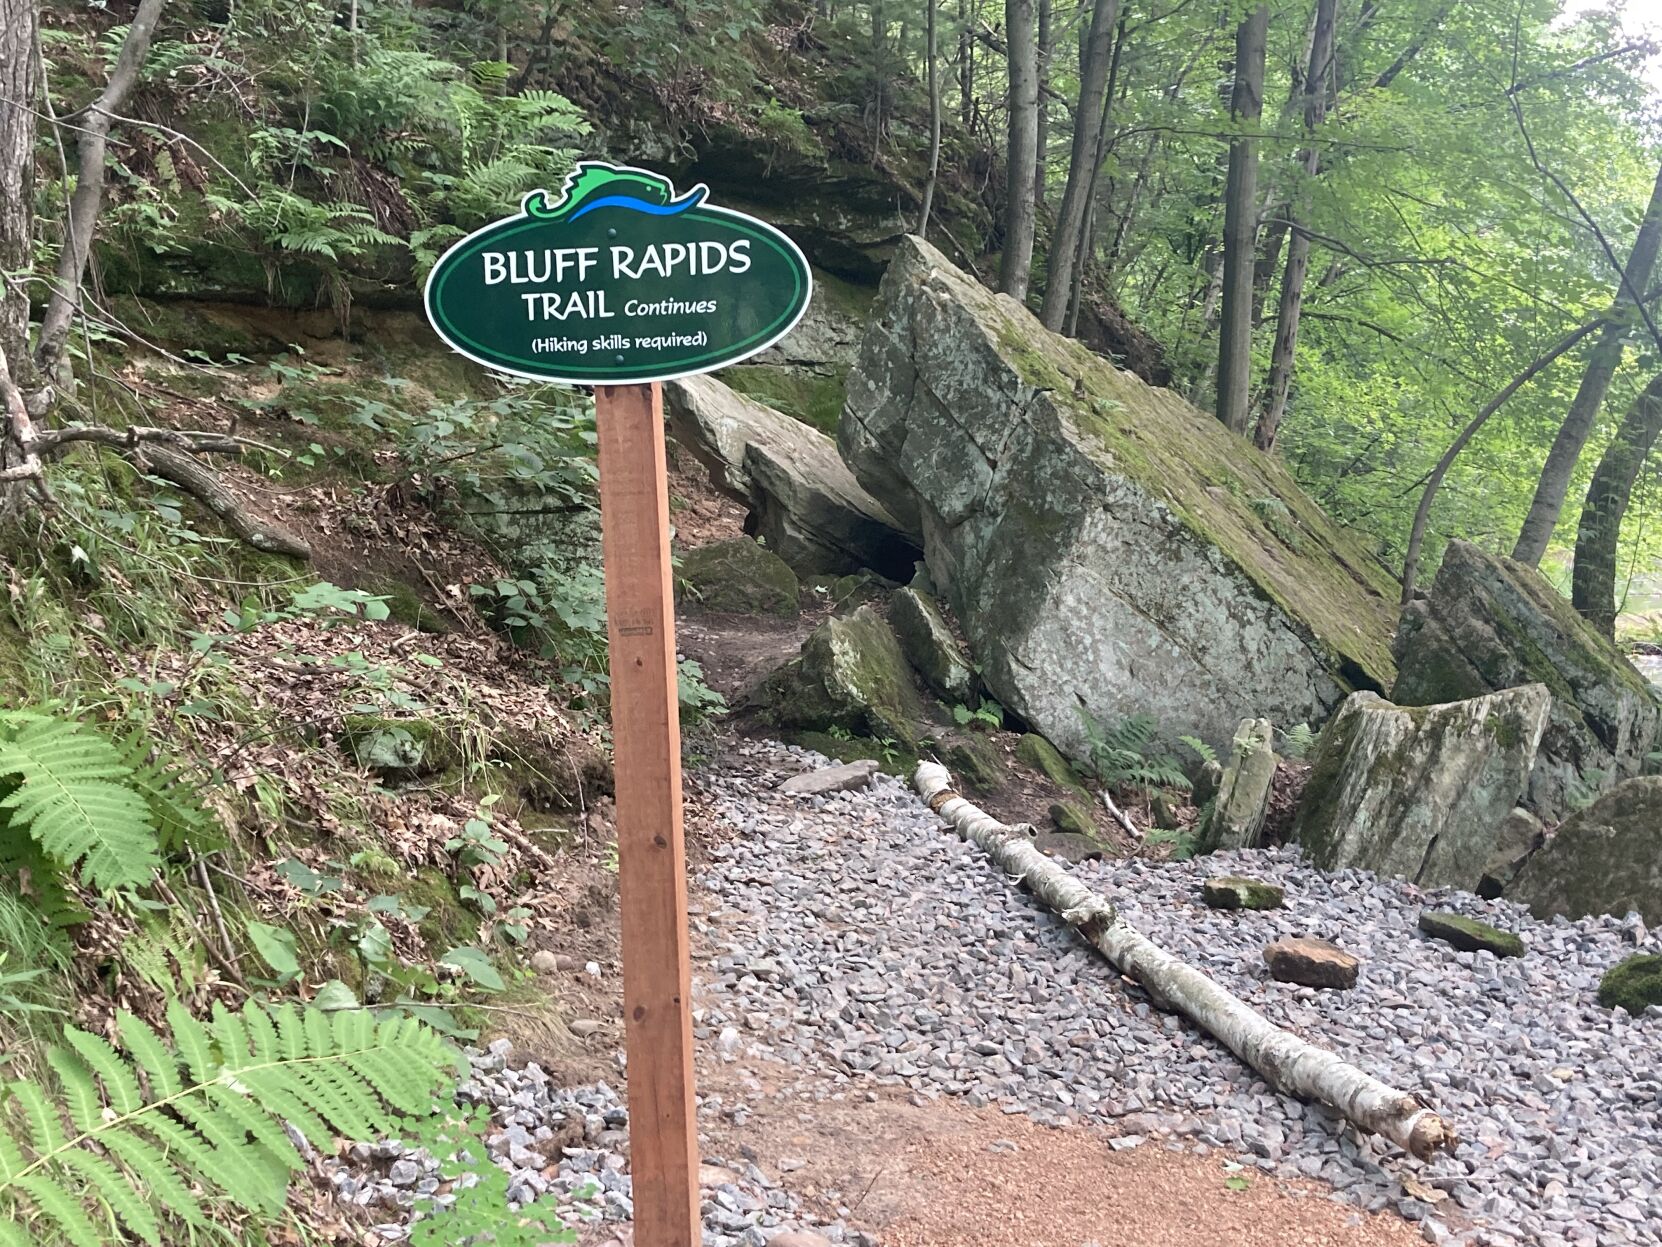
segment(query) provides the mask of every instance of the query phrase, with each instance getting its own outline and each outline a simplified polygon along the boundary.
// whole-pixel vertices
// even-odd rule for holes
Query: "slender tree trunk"
[[[1593,429],[1612,378],[1623,357],[1629,326],[1640,292],[1649,285],[1662,243],[1662,170],[1659,170],[1649,203],[1625,267],[1606,328],[1593,347],[1577,393],[1545,461],[1530,509],[1513,552],[1515,560],[1537,567],[1555,530],[1578,459]]]
[[[0,423],[0,473],[37,474],[40,465],[34,449],[34,425],[25,395],[35,390],[35,372],[29,349],[30,301],[26,278],[33,268],[34,153],[39,89],[36,49],[37,29],[36,0],[0,0]],[[22,503],[22,491],[9,486],[0,495],[0,510],[10,513]]]
[[[883,0],[873,0],[870,7],[871,31],[871,55],[874,81],[872,163],[876,164],[882,145],[885,128],[885,104],[889,91],[887,56],[887,19]]]
[[[974,40],[972,26],[973,17],[968,6],[968,0],[958,0],[957,12],[959,27],[959,72],[958,76],[960,124],[966,133],[973,133],[974,111]]]
[[[1231,139],[1225,197],[1219,360],[1217,374],[1217,416],[1231,431],[1243,434],[1247,432],[1251,371],[1251,289],[1257,225],[1258,140],[1252,136],[1261,119],[1269,8],[1262,4],[1250,11],[1237,30],[1234,81],[1230,103],[1231,121],[1244,132]]]
[[[1206,975],[1159,947],[1126,922],[1106,898],[1084,886],[1075,876],[1033,846],[1029,828],[1007,827],[950,789],[950,774],[937,763],[925,762],[917,770],[913,785],[931,808],[962,837],[981,848],[1006,877],[1016,879],[1121,972],[1138,982],[1159,1007],[1179,1012],[1220,1041],[1280,1092],[1326,1103],[1365,1133],[1377,1133],[1422,1160],[1456,1144],[1455,1132],[1421,1097],[1396,1090],[1288,1030],[1279,1028]]]
[[[1075,112],[1071,151],[1065,188],[1051,237],[1041,318],[1047,329],[1062,330],[1081,252],[1084,219],[1107,118],[1107,84],[1112,55],[1114,30],[1118,19],[1118,0],[1094,0],[1090,25],[1082,51],[1080,92]]]
[[[1579,522],[1572,579],[1572,602],[1576,609],[1606,636],[1613,638],[1616,613],[1616,565],[1621,528],[1635,481],[1662,428],[1662,375],[1656,376],[1634,401],[1595,470]]]
[[[101,204],[109,130],[136,84],[165,0],[141,0],[108,81],[96,100],[71,118],[78,136],[76,184],[66,219],[66,236],[60,252],[50,298],[43,316],[36,356],[37,366],[43,374],[52,375],[63,351],[74,317],[80,307],[80,295]]]
[[[927,42],[927,77],[930,112],[930,144],[929,167],[917,233],[924,238],[927,234],[938,177],[941,147],[942,125],[942,103],[938,64],[937,10],[939,0],[927,0],[926,38]]]
[[[1036,208],[1045,205],[1047,194],[1048,150],[1050,126],[1050,100],[1051,62],[1054,50],[1053,15],[1053,0],[1037,0],[1037,127],[1034,196]]]
[[[1264,451],[1272,449],[1285,411],[1295,360],[1303,293],[1308,271],[1311,243],[1298,218],[1290,221],[1286,267],[1283,276],[1275,339],[1264,407],[1257,426],[1254,442]],[[1311,183],[1320,169],[1320,150],[1312,139],[1325,117],[1336,20],[1336,0],[1318,0],[1315,31],[1305,75],[1305,128],[1311,138],[1302,158],[1305,183],[1296,199],[1295,217],[1308,221],[1310,211]]]
[[[1036,221],[1035,203],[1032,191],[1037,159],[1037,97],[1038,79],[1033,0],[1005,0],[1009,88],[1006,187],[1005,235],[1000,267],[999,290],[1025,303],[1030,277]]]
[[[1084,297],[1084,291],[1095,256],[1095,224],[1100,206],[1101,193],[1099,187],[1109,148],[1109,118],[1113,108],[1127,36],[1127,26],[1123,10],[1117,25],[1103,105],[1102,117],[1092,158],[1091,174],[1086,194],[1086,208],[1075,257],[1074,274],[1069,297],[1069,307],[1065,331],[1070,336],[1076,336],[1079,316]]]

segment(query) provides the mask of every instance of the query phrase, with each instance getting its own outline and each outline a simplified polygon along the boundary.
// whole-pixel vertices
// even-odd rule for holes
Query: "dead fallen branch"
[[[1275,1025],[1205,975],[1154,944],[1119,917],[1114,907],[1033,846],[1022,830],[1004,825],[951,790],[949,772],[937,763],[925,762],[919,766],[914,783],[931,808],[1072,926],[1121,972],[1136,979],[1161,1007],[1179,1011],[1221,1041],[1279,1091],[1328,1104],[1363,1131],[1380,1134],[1422,1160],[1455,1143],[1452,1128],[1416,1095],[1394,1090],[1332,1054]]]

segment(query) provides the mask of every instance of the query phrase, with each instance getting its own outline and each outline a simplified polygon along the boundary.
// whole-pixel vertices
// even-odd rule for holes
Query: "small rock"
[[[864,759],[842,765],[824,768],[792,776],[779,785],[779,791],[802,796],[818,796],[865,787],[879,768],[876,760]]]
[[[1205,880],[1202,886],[1202,898],[1210,908],[1225,910],[1270,910],[1284,907],[1285,891],[1279,886],[1239,876],[1223,876]]]
[[[1522,957],[1528,949],[1518,936],[1465,916],[1449,912],[1425,910],[1420,913],[1418,924],[1420,930],[1431,937],[1445,941],[1460,951],[1471,952],[1486,950],[1500,957]]]
[[[768,1247],[832,1247],[830,1240],[815,1232],[804,1230],[789,1230],[768,1240]]]
[[[1349,989],[1355,986],[1359,972],[1360,960],[1328,941],[1309,937],[1286,937],[1265,947],[1263,955],[1272,976],[1279,981],[1317,988]]]
[[[539,950],[532,955],[530,962],[531,967],[536,973],[548,975],[556,973],[560,968],[560,958],[555,954],[547,950]]]
[[[580,1038],[587,1038],[599,1032],[603,1027],[603,1023],[595,1019],[579,1018],[568,1023],[568,1028],[572,1033]]]

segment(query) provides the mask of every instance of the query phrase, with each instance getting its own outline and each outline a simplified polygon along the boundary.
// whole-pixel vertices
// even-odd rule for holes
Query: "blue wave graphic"
[[[568,217],[566,221],[575,221],[593,210],[606,206],[620,207],[654,216],[668,216],[677,215],[697,205],[705,197],[700,193],[693,193],[667,204],[653,204],[630,196],[620,195],[604,196],[586,203]]]

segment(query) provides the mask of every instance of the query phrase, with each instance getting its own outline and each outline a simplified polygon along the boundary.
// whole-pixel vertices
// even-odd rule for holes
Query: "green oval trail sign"
[[[799,248],[783,232],[753,217],[705,203],[707,188],[701,184],[678,196],[668,178],[640,169],[586,160],[569,175],[557,202],[540,190],[526,196],[520,213],[487,226],[458,241],[437,261],[425,288],[428,320],[452,348],[487,367],[527,377],[581,384],[636,384],[707,372],[754,355],[788,334],[806,310],[811,291],[811,272]]]

